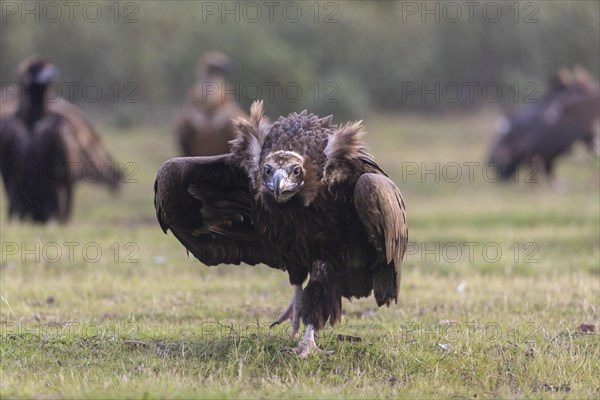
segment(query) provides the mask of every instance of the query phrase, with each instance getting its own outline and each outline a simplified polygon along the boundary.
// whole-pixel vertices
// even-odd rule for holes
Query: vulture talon
[[[307,330],[303,338],[300,342],[298,346],[294,348],[285,348],[283,351],[296,354],[298,357],[303,359],[308,357],[312,351],[322,355],[332,355],[335,353],[332,351],[325,351],[318,348],[314,339],[314,335],[315,333],[312,325],[308,325]]]
[[[296,354],[299,358],[304,359],[308,357],[312,352],[316,352],[316,353],[328,356],[335,354],[333,351],[326,351],[319,349],[314,341],[308,343],[301,343],[298,347],[292,348],[286,348],[285,351]]]

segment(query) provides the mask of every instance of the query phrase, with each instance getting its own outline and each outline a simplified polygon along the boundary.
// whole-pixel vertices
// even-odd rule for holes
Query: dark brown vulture
[[[499,133],[490,152],[489,163],[499,167],[500,179],[507,180],[514,175],[520,166],[528,163],[544,171],[548,179],[552,182],[555,161],[557,157],[569,151],[573,144],[578,141],[583,142],[591,152],[598,153],[598,141],[594,128],[600,114],[600,85],[581,69],[575,69],[572,73],[563,69],[550,82],[551,89],[539,102],[525,105],[518,109],[514,115],[500,120],[498,126]]]
[[[9,205],[9,218],[17,214],[21,220],[29,217],[35,222],[45,223],[53,217],[62,223],[66,222],[70,214],[74,181],[81,180],[102,183],[116,190],[120,184],[121,173],[104,148],[97,133],[79,109],[64,99],[48,95],[49,86],[59,73],[54,65],[40,58],[35,58],[23,63],[20,69],[20,84],[18,88],[8,87],[2,95],[2,111],[0,115],[0,167]]]
[[[227,86],[226,74],[231,67],[232,61],[222,53],[216,52],[209,52],[202,57],[197,68],[197,82],[188,95],[188,100],[177,122],[177,134],[182,156],[206,156],[222,154],[229,152],[228,141],[235,138],[235,131],[232,119],[247,117],[246,113],[236,104],[234,95]]]
[[[314,333],[322,329],[328,320],[333,325],[341,319],[341,297],[367,297],[373,291],[378,305],[388,305],[398,297],[402,263],[408,235],[404,202],[400,191],[375,162],[360,139],[364,131],[360,122],[339,127],[331,124],[331,117],[321,118],[306,112],[290,114],[271,123],[263,116],[262,103],[254,103],[249,120],[239,119],[236,124],[240,136],[232,142],[231,152],[221,156],[178,158],[167,161],[159,170],[155,185],[155,204],[158,220],[163,231],[171,230],[175,236],[194,256],[207,265],[247,263],[251,265],[262,263],[274,268],[287,270],[294,292],[290,306],[274,324],[281,323],[289,318],[292,322],[292,336],[296,336],[301,318],[307,327],[306,333],[294,351],[306,358],[311,350],[319,351],[314,340]],[[307,287],[301,288],[308,276]]]

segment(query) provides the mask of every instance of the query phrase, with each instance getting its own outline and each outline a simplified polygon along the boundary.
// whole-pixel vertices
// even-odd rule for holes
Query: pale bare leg
[[[290,335],[292,338],[296,338],[299,330],[300,322],[300,311],[302,295],[302,285],[293,285],[294,293],[291,302],[287,308],[275,322],[271,324],[271,327],[278,325],[285,321],[289,319],[292,324],[292,331]]]

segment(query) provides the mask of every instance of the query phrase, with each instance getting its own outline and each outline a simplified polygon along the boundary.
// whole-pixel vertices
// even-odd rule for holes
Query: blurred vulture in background
[[[312,351],[320,352],[313,337],[329,321],[333,325],[341,320],[341,298],[365,297],[373,293],[379,307],[397,301],[400,283],[401,267],[408,237],[405,205],[400,191],[376,163],[361,140],[364,131],[361,123],[352,123],[342,126],[333,125],[331,117],[320,118],[307,112],[293,113],[272,123],[263,116],[262,103],[254,103],[249,120],[241,119],[236,122],[240,136],[232,142],[231,153],[210,157],[183,157],[167,161],[158,172],[155,184],[155,204],[158,220],[164,232],[168,230],[197,258],[207,265],[248,263],[252,265],[262,263],[287,271],[295,291],[291,303],[275,324],[291,319],[292,323],[292,336],[296,336],[301,318],[306,326],[306,332],[298,347],[292,350],[304,358]]]
[[[587,72],[580,68],[576,68],[572,71],[562,70],[550,80],[550,90],[539,102],[525,105],[518,109],[512,116],[500,119],[497,125],[498,136],[491,149],[489,163],[499,167],[501,180],[507,180],[513,176],[521,165],[528,164],[534,168],[533,173],[542,170],[551,184],[555,185],[554,174],[555,161],[557,157],[569,151],[573,144],[579,141],[585,144],[589,151],[598,156],[599,150],[598,138],[595,131],[596,123],[600,115],[600,86]]]
[[[7,86],[1,94],[0,131],[0,166],[8,203],[9,218],[16,215],[21,219],[31,218],[34,222],[43,223],[54,217],[61,223],[66,222],[71,212],[74,181],[81,180],[104,184],[113,190],[120,186],[121,173],[103,146],[98,135],[80,109],[66,100],[48,93],[59,72],[54,65],[40,58],[34,58],[23,63],[20,68],[20,85]]]
[[[236,104],[234,94],[228,90],[226,75],[233,66],[232,60],[222,53],[216,52],[208,52],[200,59],[197,69],[197,80],[195,85],[188,94],[188,100],[177,122],[177,133],[181,154],[185,156],[205,156],[223,154],[229,152],[228,141],[235,138],[234,126],[232,120],[239,117],[247,117],[246,113]]]

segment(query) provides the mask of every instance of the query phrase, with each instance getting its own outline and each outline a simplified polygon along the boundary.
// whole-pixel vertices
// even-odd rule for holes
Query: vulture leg
[[[532,157],[530,165],[531,169],[531,173],[529,175],[525,180],[525,182],[539,184],[545,178],[549,180],[552,173],[550,168],[548,166],[548,161],[538,154]],[[541,175],[542,180],[539,179]],[[542,176],[543,173],[546,176]]]
[[[301,318],[307,327],[305,335],[300,342],[298,347],[288,350],[297,354],[302,358],[306,357],[313,351],[323,354],[333,354],[333,352],[328,352],[320,350],[317,346],[314,339],[315,333],[323,329],[328,319],[332,325],[340,320],[341,316],[341,293],[339,285],[340,279],[338,271],[332,264],[317,259],[312,265],[309,282],[304,290],[302,297],[302,305],[300,309]]]
[[[547,160],[545,163],[544,168],[547,180],[549,184],[554,191],[558,193],[565,193],[567,189],[567,186],[565,182],[559,178],[554,174],[554,164],[553,160]]]
[[[70,210],[71,190],[67,186],[63,186],[58,189],[57,193],[58,201],[58,219],[59,223],[63,224],[67,222],[69,215]]]
[[[302,295],[302,285],[293,285],[294,289],[294,293],[291,301],[288,307],[275,322],[274,322],[269,326],[272,327],[278,325],[285,321],[289,319],[292,324],[292,331],[290,335],[292,338],[296,338],[299,329],[300,323],[300,311]]]
[[[600,140],[597,140],[599,139],[595,137],[589,147],[590,148],[590,152],[596,157],[600,157]]]
[[[600,157],[600,142],[593,131],[592,131],[587,135],[584,140],[586,147],[586,148],[591,155],[596,157]]]
[[[305,334],[300,342],[298,347],[294,348],[289,348],[285,350],[292,352],[296,354],[301,358],[306,358],[313,351],[319,353],[319,354],[332,355],[334,351],[324,351],[318,348],[314,339],[315,335],[315,331],[312,324],[308,324]]]

